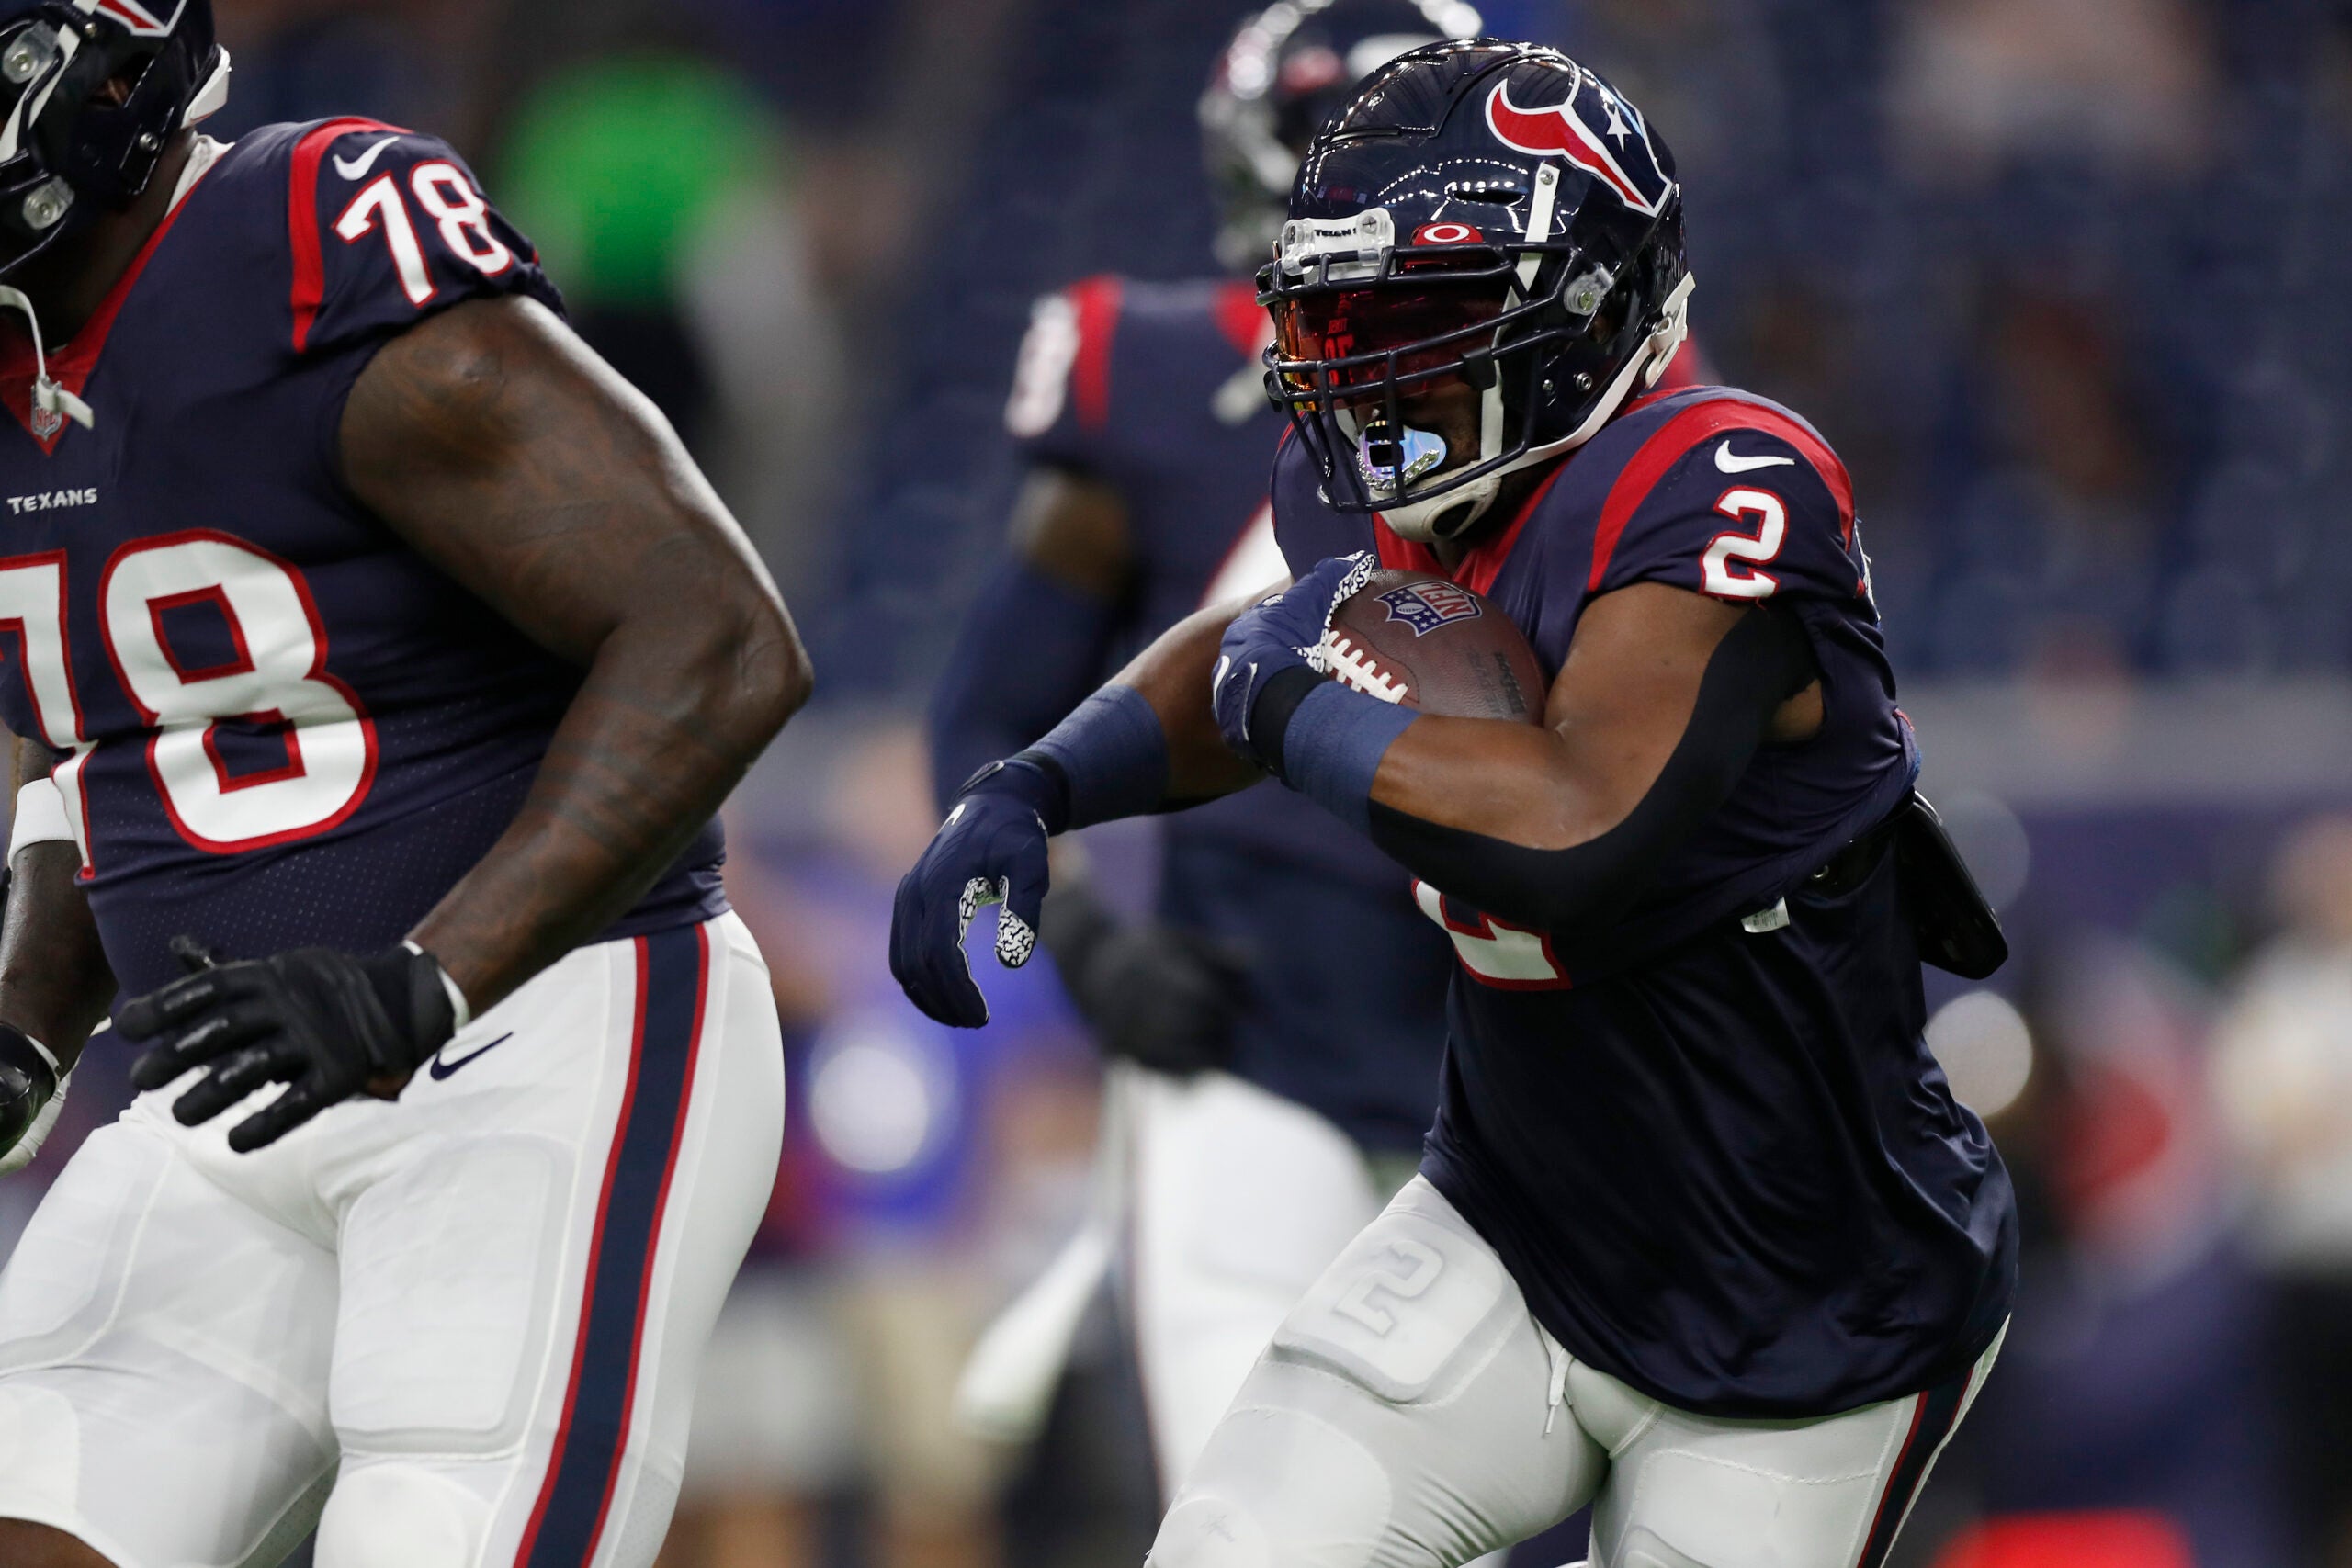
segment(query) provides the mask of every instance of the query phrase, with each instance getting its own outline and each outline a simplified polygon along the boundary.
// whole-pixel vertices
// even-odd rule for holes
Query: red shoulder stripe
[[[303,135],[295,147],[291,159],[288,211],[293,272],[291,293],[292,345],[297,353],[302,352],[323,299],[324,283],[316,202],[318,167],[329,146],[340,137],[356,131],[377,130],[402,135],[413,134],[401,128],[364,118],[350,117],[328,120]]]
[[[1678,412],[1652,434],[1619,473],[1603,505],[1594,542],[1588,592],[1600,592],[1613,550],[1627,524],[1664,476],[1695,447],[1719,433],[1745,429],[1772,434],[1794,447],[1814,466],[1839,509],[1841,536],[1850,543],[1854,514],[1850,479],[1841,462],[1805,427],[1774,410],[1732,396],[1707,399]]]
[[[1101,430],[1109,422],[1111,355],[1122,302],[1123,284],[1118,277],[1105,275],[1084,279],[1071,286],[1068,292],[1075,310],[1080,344],[1071,372],[1071,391],[1076,417],[1081,429]]]
[[[1258,304],[1255,287],[1237,280],[1219,285],[1213,310],[1217,328],[1247,363],[1257,363],[1263,346],[1272,340],[1272,322],[1267,311]]]

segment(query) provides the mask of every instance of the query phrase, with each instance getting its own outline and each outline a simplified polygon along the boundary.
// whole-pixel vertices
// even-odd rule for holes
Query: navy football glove
[[[940,830],[896,890],[890,948],[891,972],[913,1004],[933,1020],[957,1027],[979,1027],[989,1021],[987,1003],[970,975],[961,942],[978,909],[1000,903],[995,945],[998,960],[1008,968],[1023,966],[1033,953],[1048,881],[1047,839],[1068,812],[1061,782],[1033,761],[1018,758],[988,765],[966,784]]]
[[[1321,647],[1339,605],[1364,586],[1379,565],[1369,551],[1352,555],[1324,559],[1287,588],[1236,617],[1225,633],[1212,682],[1212,705],[1221,734],[1233,750],[1275,772],[1281,772],[1281,758],[1261,754],[1250,742],[1252,709],[1276,674],[1292,668],[1324,673]]]
[[[193,974],[122,1007],[115,1016],[116,1030],[132,1043],[156,1043],[133,1065],[132,1081],[141,1090],[158,1090],[199,1066],[211,1067],[174,1102],[174,1116],[185,1125],[196,1125],[228,1111],[266,1083],[284,1083],[288,1089],[230,1131],[229,1147],[241,1154],[267,1145],[334,1105],[368,1091],[390,1098],[455,1032],[456,1017],[440,966],[431,955],[405,945],[363,958],[322,948],[297,949],[266,960],[214,965],[198,944],[181,937],[172,946]]]

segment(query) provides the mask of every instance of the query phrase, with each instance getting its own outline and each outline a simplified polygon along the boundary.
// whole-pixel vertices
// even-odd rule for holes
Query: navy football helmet
[[[216,40],[209,0],[0,0],[0,278],[102,211],[125,207],[145,190],[172,133],[216,110],[227,98],[228,58]]]
[[[1595,73],[1557,51],[1488,39],[1427,46],[1396,60],[1363,84],[1344,111],[1317,135],[1301,167],[1274,262],[1260,273],[1260,296],[1276,318],[1268,385],[1322,470],[1328,501],[1341,512],[1377,512],[1400,536],[1423,541],[1458,536],[1490,508],[1506,475],[1576,447],[1663,374],[1685,337],[1691,280],[1685,263],[1681,197],[1671,154],[1639,111]],[[1478,392],[1478,451],[1462,463],[1441,434],[1408,423],[1406,404],[1455,378]]]
[[[1266,262],[1283,220],[1301,155],[1322,125],[1352,98],[1357,84],[1402,53],[1430,43],[1476,36],[1483,28],[1479,14],[1463,0],[1283,0],[1245,21],[1222,56],[1199,106],[1206,167],[1221,215],[1216,250],[1223,265],[1247,276]]]

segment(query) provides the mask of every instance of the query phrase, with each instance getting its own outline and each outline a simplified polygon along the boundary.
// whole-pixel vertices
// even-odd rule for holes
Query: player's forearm
[[[1237,611],[1230,608],[1204,611],[1173,626],[1109,683],[1098,690],[1033,746],[973,777],[959,800],[979,788],[1017,794],[1049,834],[1125,818],[1180,809],[1234,792],[1265,777],[1264,772],[1227,750],[1207,701],[1210,670],[1223,629]]]
[[[1209,701],[1210,681],[1225,630],[1251,599],[1198,611],[1165,632],[1120,672],[1115,682],[1139,692],[1158,718],[1168,747],[1167,803],[1187,805],[1229,794],[1264,779],[1265,772],[1225,745]]]
[[[762,614],[756,603],[744,606],[700,606],[695,617],[652,617],[617,628],[605,643],[550,743],[535,783],[506,834],[412,932],[413,940],[436,958],[477,1013],[621,917],[672,864],[811,689],[807,657],[779,606]]]
[[[105,1016],[117,987],[79,881],[80,852],[72,842],[52,840],[28,844],[12,858],[5,922],[0,924],[0,1020],[40,1040],[70,1071],[92,1030]],[[56,760],[44,747],[17,740],[12,746],[13,784],[47,777]]]
[[[1567,725],[1561,729],[1425,715],[1407,722],[1375,699],[1322,682],[1288,682],[1295,701],[1271,688],[1258,708],[1287,781],[1366,831],[1374,843],[1425,882],[1502,919],[1546,931],[1571,930],[1611,919],[1638,896],[1660,865],[1729,795],[1791,691],[1811,674],[1804,635],[1786,617],[1747,615],[1715,646],[1679,713],[1645,712],[1643,723]]]
[[[1541,930],[1565,932],[1610,919],[1634,901],[1668,854],[1728,795],[1770,717],[1767,705],[1745,729],[1686,738],[1672,759],[1635,762],[1634,780],[1550,730],[1491,720],[1421,717],[1384,755],[1368,802],[1367,829],[1373,842],[1423,881],[1501,919]]]
[[[1198,613],[1162,635],[1115,679],[1094,693],[1034,745],[971,774],[952,802],[943,835],[984,795],[1000,809],[1012,809],[1046,836],[1121,818],[1180,809],[1233,792],[1265,777],[1262,771],[1227,750],[1207,700],[1210,667],[1225,626],[1237,611],[1224,608]]]

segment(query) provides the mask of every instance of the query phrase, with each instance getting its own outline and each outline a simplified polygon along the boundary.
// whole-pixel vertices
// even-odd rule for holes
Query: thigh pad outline
[[[169,1153],[158,1145],[115,1125],[95,1132],[51,1187],[18,1246],[11,1266],[0,1273],[0,1370],[33,1366],[70,1358],[100,1334],[118,1308],[132,1248],[168,1172]]]
[[[1487,1337],[1478,1332],[1507,1310],[1524,1310],[1502,1264],[1476,1235],[1398,1201],[1370,1225],[1338,1258],[1284,1322],[1273,1339],[1273,1353],[1325,1364],[1391,1404],[1410,1404],[1442,1396],[1453,1381],[1469,1371],[1468,1349]]]
[[[355,1205],[345,1224],[342,1313],[330,1390],[337,1430],[345,1445],[370,1453],[492,1453],[522,1440],[537,1392],[565,1259],[564,1201],[570,1153],[543,1139],[518,1134],[452,1147],[437,1161],[377,1187]]]

